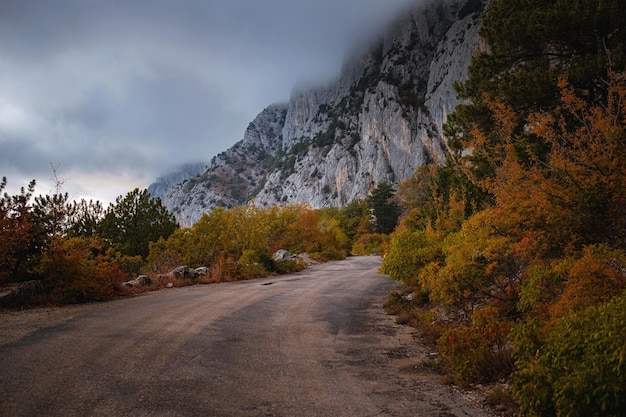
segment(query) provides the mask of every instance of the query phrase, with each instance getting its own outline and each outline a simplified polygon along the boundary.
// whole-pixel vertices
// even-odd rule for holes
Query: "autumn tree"
[[[626,68],[626,10],[619,0],[529,0],[491,0],[480,33],[487,46],[472,60],[467,81],[457,86],[460,98],[465,100],[449,118],[444,130],[453,151],[449,171],[437,168],[419,170],[411,181],[399,187],[399,198],[407,213],[395,234],[384,267],[412,286],[429,290],[429,298],[458,320],[439,339],[442,359],[463,382],[479,381],[499,373],[489,367],[498,363],[510,371],[507,349],[514,345],[519,372],[514,375],[515,392],[525,414],[534,416],[623,415],[622,337],[616,326],[626,283],[624,272],[626,237],[626,73],[614,72]],[[439,251],[431,262],[425,249],[432,243]],[[425,244],[426,230],[435,237]]]
[[[358,236],[372,232],[370,220],[370,213],[367,201],[360,199],[355,199],[342,208],[337,210],[337,212],[334,217],[338,220],[340,226],[349,239],[354,240],[359,237]]]
[[[282,269],[272,261],[271,256],[277,249],[285,249],[293,253],[309,252],[311,256],[320,259],[340,259],[346,256],[345,249],[347,237],[340,226],[340,222],[327,212],[312,209],[305,205],[296,204],[277,207],[264,208],[252,205],[236,207],[231,209],[215,208],[205,214],[190,228],[177,230],[168,239],[162,238],[150,244],[150,253],[147,261],[156,273],[183,263],[192,266],[208,266],[218,270],[224,279],[235,279],[248,278],[269,273],[293,270],[293,268]]]
[[[421,230],[431,225],[444,234],[458,230],[463,221],[492,203],[490,197],[483,189],[472,182],[458,166],[449,161],[445,166],[430,165],[420,166],[409,179],[399,184],[396,196],[403,215],[402,224],[412,230]]]
[[[514,337],[505,332],[505,346],[515,346],[515,357],[523,367],[517,392],[524,408],[532,409],[533,395],[551,395],[563,381],[541,380],[541,376],[532,374],[538,363],[549,364],[552,358],[544,357],[546,349],[562,354],[554,336],[561,319],[609,303],[626,289],[625,263],[626,209],[624,198],[626,190],[626,74],[609,72],[604,103],[592,104],[564,76],[559,82],[559,100],[550,111],[536,111],[527,115],[524,132],[517,129],[517,115],[512,107],[501,100],[485,97],[492,124],[485,132],[475,125],[469,143],[473,152],[488,154],[492,173],[481,178],[473,171],[475,160],[464,159],[457,167],[492,196],[493,206],[472,215],[457,226],[461,215],[438,216],[437,222],[422,229],[416,221],[411,228],[404,223],[392,236],[390,249],[383,263],[384,271],[415,288],[428,290],[429,298],[458,319],[459,329],[448,329],[439,341],[442,358],[462,381],[478,380],[499,374],[487,365],[497,363],[492,353],[500,351],[501,369],[510,369],[506,350],[501,350],[503,329],[512,329]],[[402,190],[401,198],[418,210],[428,191],[437,190],[435,176],[422,175]],[[594,360],[584,355],[577,359],[563,355],[564,364],[576,360],[591,364]],[[541,155],[534,152],[537,142],[547,145]],[[487,326],[476,318],[488,311]],[[554,415],[547,407],[545,412],[530,415]],[[430,262],[428,255],[433,248],[438,248]],[[594,387],[586,386],[579,394],[590,392]],[[450,207],[459,206],[452,197]],[[554,397],[545,400],[553,406]],[[498,336],[486,344],[493,333]],[[586,351],[595,353],[593,345]],[[616,388],[603,386],[607,391]]]
[[[556,321],[549,331],[530,332],[528,327],[518,329],[516,344],[518,370],[513,374],[513,393],[520,403],[521,415],[536,417],[561,416],[572,417],[601,416],[616,417],[626,415],[626,361],[624,361],[626,333],[626,294],[622,294],[608,302],[584,309],[570,312]]]
[[[437,241],[437,237],[431,229],[413,231],[408,229],[403,229],[391,235],[390,249],[383,260],[381,271],[392,278],[400,281],[411,288],[428,290],[427,283],[419,279],[421,272],[428,264],[436,262],[442,257],[441,248],[441,244]]]
[[[67,304],[106,300],[112,298],[121,288],[122,282],[130,276],[124,269],[125,264],[130,260],[122,256],[114,250],[102,239],[98,237],[70,237],[54,236],[42,252],[40,261],[35,268],[41,278],[52,302]]]
[[[321,249],[319,245],[319,213],[311,208],[299,205],[299,209],[292,223],[287,226],[279,240],[281,248],[296,253],[318,251]]]
[[[603,103],[606,99],[608,69],[626,67],[626,10],[619,0],[557,0],[548,2],[540,0],[492,0],[483,21],[480,34],[488,47],[471,61],[468,80],[457,86],[459,97],[469,101],[457,107],[445,129],[450,144],[460,152],[468,148],[473,140],[472,130],[476,125],[484,133],[489,145],[497,145],[497,138],[491,135],[491,118],[487,99],[497,99],[512,108],[512,124],[516,134],[523,135],[528,114],[541,110],[553,109],[558,103],[559,97],[558,77],[565,74],[573,87],[590,103]],[[481,152],[474,152],[466,158],[472,159],[472,170],[475,177],[482,178],[492,175],[491,158],[495,152],[488,146]],[[524,135],[524,141],[533,147],[518,151],[523,159],[527,152],[540,157],[549,151],[548,146],[534,135]]]
[[[34,180],[29,183],[27,188],[21,187],[19,195],[10,195],[4,191],[8,181],[4,176],[0,184],[0,193],[3,193],[0,200],[0,282],[10,280],[17,281],[29,279],[30,275],[29,270],[30,264],[40,252],[44,243],[34,229],[31,221],[32,213],[32,207],[30,203],[36,184]]]
[[[552,113],[540,112],[528,116],[528,130],[549,147],[550,151],[541,157],[531,154],[532,143],[525,142],[514,126],[512,108],[499,101],[488,101],[494,121],[491,137],[497,137],[497,146],[493,145],[484,132],[474,128],[471,146],[479,152],[487,147],[499,155],[493,156],[494,176],[479,182],[495,196],[496,206],[504,213],[503,222],[509,223],[519,239],[524,239],[525,251],[533,256],[562,256],[568,248],[578,250],[588,244],[603,243],[622,248],[626,237],[623,197],[626,193],[626,154],[623,150],[626,145],[626,88],[623,75],[613,73],[608,87],[606,104],[592,105],[576,95],[573,87],[563,78],[560,83],[562,91],[560,103]],[[520,148],[527,157],[520,157]]]
[[[201,266],[213,264],[217,257],[227,249],[228,245],[230,222],[227,218],[227,210],[218,206],[207,213],[203,213],[200,219],[189,229],[184,229],[176,232],[173,237],[182,240],[184,244],[183,248],[184,260],[183,264]]]

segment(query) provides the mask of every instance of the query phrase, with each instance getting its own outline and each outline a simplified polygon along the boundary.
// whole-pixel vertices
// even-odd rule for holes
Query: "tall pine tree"
[[[472,131],[475,126],[485,133],[487,141],[496,141],[497,137],[489,134],[494,124],[486,101],[496,99],[513,108],[517,133],[523,134],[526,141],[533,144],[532,152],[540,156],[548,152],[547,145],[531,134],[524,134],[527,114],[538,111],[550,111],[557,105],[559,97],[557,82],[560,76],[565,75],[571,85],[591,103],[603,103],[606,99],[608,72],[611,68],[620,71],[626,67],[626,9],[621,0],[492,0],[485,15],[480,33],[487,46],[486,50],[473,59],[469,69],[470,76],[467,81],[456,86],[459,96],[469,101],[457,107],[446,126],[446,131],[450,144],[461,154],[474,139]],[[479,179],[492,175],[493,169],[489,161],[495,156],[488,153],[475,152],[466,158],[471,162],[471,173]]]
[[[160,199],[152,199],[146,190],[135,189],[124,197],[120,196],[116,200],[115,204],[111,204],[99,226],[100,235],[111,243],[119,245],[121,252],[125,255],[147,257],[149,253],[149,242],[157,241],[161,237],[167,239],[178,227],[175,218],[162,204]]]
[[[372,223],[376,232],[386,234],[392,233],[397,224],[400,213],[399,206],[394,198],[395,194],[395,190],[393,185],[386,181],[379,183],[367,198],[367,202],[369,206],[372,216]]]

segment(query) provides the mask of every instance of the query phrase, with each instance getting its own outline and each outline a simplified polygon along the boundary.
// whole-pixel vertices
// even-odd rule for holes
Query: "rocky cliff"
[[[368,48],[347,60],[339,77],[328,85],[305,89],[295,89],[288,103],[273,105],[263,110],[248,127],[242,140],[226,151],[214,157],[202,173],[170,187],[161,198],[183,225],[191,225],[204,212],[218,205],[228,207],[253,200],[260,205],[271,205],[280,203],[306,202],[314,207],[341,206],[357,198],[364,198],[380,181],[400,182],[410,177],[418,166],[431,163],[443,163],[448,149],[441,128],[447,116],[458,103],[453,87],[454,82],[465,80],[471,56],[482,46],[477,32],[486,0],[422,0],[389,26],[389,30]]]
[[[174,171],[158,178],[148,187],[148,191],[151,197],[165,200],[169,191],[174,187],[189,179],[193,178],[200,174],[207,168],[207,164],[198,162],[199,163],[188,163],[179,167]]]

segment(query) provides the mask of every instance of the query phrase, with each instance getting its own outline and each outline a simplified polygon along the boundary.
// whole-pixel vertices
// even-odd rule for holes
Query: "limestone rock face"
[[[202,214],[217,206],[230,207],[246,203],[254,193],[264,185],[268,169],[281,151],[281,133],[288,108],[288,105],[271,105],[262,111],[249,125],[242,140],[226,151],[214,157],[203,172],[170,188],[162,199],[166,207],[174,214],[181,225],[189,226],[196,222]]]
[[[294,89],[288,103],[269,106],[260,113],[247,129],[242,140],[226,151],[212,159],[205,171],[170,188],[162,199],[183,225],[191,225],[205,212],[218,205],[228,207],[254,200],[257,205],[267,206],[282,203],[304,202],[316,208],[326,206],[342,206],[357,198],[364,198],[381,181],[400,182],[411,177],[417,167],[426,164],[444,162],[448,151],[441,127],[459,102],[453,88],[454,82],[466,80],[471,56],[483,47],[477,32],[487,0],[426,0],[418,3],[389,26],[389,30],[368,48],[348,58],[338,78],[324,86]]]

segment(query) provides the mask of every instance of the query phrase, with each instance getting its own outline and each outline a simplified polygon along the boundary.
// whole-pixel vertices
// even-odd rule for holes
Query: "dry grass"
[[[407,287],[401,287],[390,294],[384,305],[387,314],[394,315],[396,323],[410,326],[416,329],[416,334],[421,342],[433,349],[437,349],[437,342],[446,329],[458,320],[443,313],[441,309],[428,302],[424,302],[424,298],[415,295]],[[473,390],[480,386],[478,397],[500,417],[516,417],[519,409],[516,402],[509,394],[508,386],[499,383],[474,386]],[[510,349],[506,348],[498,352],[493,352],[489,361],[481,371],[489,375],[501,375],[509,373],[513,368],[513,362]],[[437,360],[429,365],[442,373],[442,382],[457,386],[458,382],[453,373],[446,368],[441,361]]]
[[[415,294],[409,289],[404,287],[392,292],[385,303],[384,307],[387,314],[396,316],[395,321],[399,324],[408,325],[416,329],[421,341],[431,346],[435,345],[437,340],[443,332],[445,327],[437,317],[426,297],[422,294]]]
[[[485,403],[501,417],[514,417],[518,415],[519,410],[519,406],[515,400],[510,395],[508,386],[503,384],[495,384],[489,388],[485,396]]]

